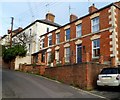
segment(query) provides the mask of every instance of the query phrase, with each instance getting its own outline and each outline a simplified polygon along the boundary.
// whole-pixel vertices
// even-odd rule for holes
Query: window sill
[[[71,40],[69,39],[70,40],[65,40],[65,42],[69,42]]]
[[[56,45],[59,45],[61,43],[56,43]]]
[[[99,59],[99,57],[92,57],[93,60]]]
[[[96,34],[101,32],[99,29],[98,31],[92,32],[90,33],[95,34]]]
[[[76,39],[82,38],[82,36],[76,36]]]

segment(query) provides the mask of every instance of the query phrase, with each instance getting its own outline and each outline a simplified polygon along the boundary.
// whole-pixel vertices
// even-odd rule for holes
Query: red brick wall
[[[82,64],[69,66],[55,67],[50,68],[46,68],[44,76],[45,75],[46,77],[50,77],[50,78],[58,80],[67,84],[71,84],[75,86],[79,86],[80,88],[87,89],[92,89],[96,87],[96,84],[97,76],[100,72],[102,68],[108,67],[110,66],[98,64],[92,63],[84,63]]]
[[[46,34],[45,36],[45,41],[44,39],[45,43],[44,41],[45,45],[44,43],[45,47],[48,47],[48,38]]]
[[[91,23],[90,16],[83,18],[82,21],[82,35],[85,35],[91,33]]]
[[[70,38],[75,38],[76,36],[76,27],[75,23],[72,23],[70,26]]]
[[[93,61],[92,56],[92,42],[91,37],[94,35],[101,35],[100,40],[100,55],[102,55],[104,59],[104,61],[110,61],[110,54],[113,52],[110,52],[110,41],[111,41],[109,37],[111,33],[110,34],[109,30],[105,30],[107,31],[97,33],[92,35],[87,36],[79,39],[81,40],[82,40],[82,46],[85,46],[86,52],[88,52],[90,55],[90,61]],[[100,30],[105,29],[110,27],[109,22],[109,15],[108,11],[110,7],[104,9],[97,13],[100,13]],[[83,36],[91,33],[91,21],[90,16],[87,16],[80,20],[82,20],[82,34]],[[70,34],[70,38],[72,39],[76,38],[76,27],[75,22],[70,24],[70,29],[71,33]],[[76,53],[76,47],[75,43],[78,39],[76,39],[76,40],[68,42],[70,44],[70,48],[74,55],[72,58],[73,59],[77,58],[75,57]],[[64,28],[66,27],[61,27],[60,30],[60,42],[65,42],[65,30]],[[59,49],[60,53],[60,60],[61,62],[63,57],[64,59],[64,49],[65,49],[64,47],[65,43],[57,45],[61,48]],[[53,41],[52,39],[53,45],[55,44],[56,36],[55,31],[52,32]],[[46,34],[45,37],[46,37],[45,40],[45,47],[49,47],[46,45],[48,44],[48,40],[47,35],[49,34]],[[82,51],[82,61],[85,62],[85,51]],[[53,46],[54,49],[57,46]],[[72,63],[76,62],[72,60],[74,62],[70,62]]]
[[[52,37],[52,44],[56,44],[56,36],[55,32],[51,33],[53,34]]]
[[[110,8],[110,7],[105,9],[101,11],[100,12],[100,29],[102,29],[110,27],[109,22],[109,17],[108,19],[109,15],[108,11]]]
[[[60,31],[60,35],[61,39],[60,37],[60,42],[66,41],[65,40],[65,32],[64,28],[61,28]]]
[[[106,31],[101,34],[100,43],[100,53],[104,58],[105,62],[106,61],[110,60],[110,52],[111,54],[110,49],[110,37],[109,39],[110,34],[109,31]]]
[[[46,66],[42,65],[44,66],[40,65],[36,65],[36,66],[29,65],[21,64],[19,68],[20,71],[27,72],[35,74],[38,74],[43,75],[45,71]]]
[[[76,46],[74,41],[72,41],[71,43],[70,41],[70,45],[71,55],[71,62],[74,63],[76,62]],[[74,62],[74,60],[75,60],[75,61]]]
[[[64,45],[62,45],[64,44],[60,45],[59,53],[60,59],[61,62],[64,56]]]
[[[85,46],[86,53],[87,51],[90,55],[90,60],[92,60],[92,55],[91,57],[92,51],[92,41],[90,40],[90,36],[83,38],[82,39],[82,46]],[[82,58],[83,56],[82,61],[85,62],[85,51],[82,51]]]

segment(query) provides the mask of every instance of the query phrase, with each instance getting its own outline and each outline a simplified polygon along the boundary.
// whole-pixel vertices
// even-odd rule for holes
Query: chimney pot
[[[8,29],[8,34],[12,33],[10,32],[12,31]]]

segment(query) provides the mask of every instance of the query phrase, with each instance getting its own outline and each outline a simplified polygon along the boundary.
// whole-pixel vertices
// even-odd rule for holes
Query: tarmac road
[[[2,98],[97,98],[97,100],[104,100],[103,97],[96,95],[90,93],[85,91],[76,89],[68,85],[67,85],[57,82],[51,80],[43,77],[42,76],[38,76],[21,72],[8,70],[5,70],[1,71],[0,70],[0,74],[2,72]]]

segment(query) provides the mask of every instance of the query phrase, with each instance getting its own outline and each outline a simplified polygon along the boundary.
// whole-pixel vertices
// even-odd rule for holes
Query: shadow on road
[[[120,100],[120,98],[112,98],[114,99],[109,99],[112,100]]]
[[[99,87],[96,89],[100,91],[113,92],[120,92],[120,86],[118,87]]]
[[[110,99],[111,100],[120,100],[120,87],[99,87],[96,89],[97,93],[98,93]]]

